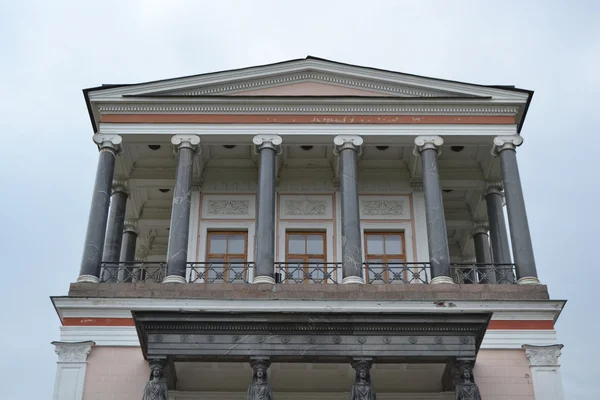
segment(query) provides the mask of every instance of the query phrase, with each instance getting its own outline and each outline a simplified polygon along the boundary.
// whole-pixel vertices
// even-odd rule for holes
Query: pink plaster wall
[[[88,357],[84,388],[83,400],[122,400],[141,399],[144,387],[149,378],[150,373],[148,364],[143,357],[140,347],[94,347]]]
[[[313,82],[304,82],[279,86],[268,88],[246,91],[233,94],[239,96],[319,96],[388,96],[386,95],[371,91],[350,88]]]
[[[533,388],[528,360],[526,359],[524,350],[480,350],[475,366],[474,374],[483,399],[488,400],[534,400]]]
[[[94,347],[88,358],[84,389],[83,400],[127,400],[141,398],[144,387],[149,377],[149,367],[142,355],[140,347]],[[480,350],[474,373],[483,398],[487,400],[534,400],[533,389],[528,361],[523,350]]]

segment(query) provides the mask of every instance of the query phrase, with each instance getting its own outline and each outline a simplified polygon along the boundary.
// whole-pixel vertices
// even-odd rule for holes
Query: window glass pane
[[[212,254],[225,254],[227,251],[227,236],[224,234],[210,234],[209,252]]]
[[[228,254],[245,254],[245,234],[230,234],[228,237]]]
[[[383,241],[383,235],[369,234],[367,236],[367,246],[368,254],[384,254]]]
[[[322,235],[307,235],[307,253],[310,254],[324,254],[324,245],[323,247],[324,236]]]
[[[305,235],[299,234],[289,234],[288,237],[288,250],[289,254],[305,254]]]
[[[385,246],[386,254],[402,254],[402,236],[400,235],[386,235],[385,238]]]

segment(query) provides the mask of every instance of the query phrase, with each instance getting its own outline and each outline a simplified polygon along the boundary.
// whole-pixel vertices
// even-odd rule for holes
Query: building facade
[[[547,288],[538,278],[516,156],[532,92],[510,86],[486,86],[428,78],[308,57],[280,63],[132,85],[106,85],[84,90],[99,156],[81,266],[67,295],[51,298],[62,324],[55,346],[58,358],[54,399],[265,399],[422,399],[551,400],[563,398],[555,323],[566,301],[549,299]]]

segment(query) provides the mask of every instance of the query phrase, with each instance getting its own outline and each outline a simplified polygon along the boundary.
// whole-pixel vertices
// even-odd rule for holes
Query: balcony
[[[342,283],[342,263],[294,263],[276,262],[275,267],[276,284],[287,285],[307,284],[312,285],[336,285]],[[363,263],[363,276],[367,285],[429,284],[431,279],[430,274],[430,263],[370,263]],[[224,263],[190,262],[187,266],[186,282],[190,284],[251,284],[254,270],[254,262]],[[158,262],[106,263],[102,264],[101,283],[161,283],[166,274],[167,262]],[[457,284],[514,284],[516,280],[514,264],[453,263],[451,266],[453,282]]]

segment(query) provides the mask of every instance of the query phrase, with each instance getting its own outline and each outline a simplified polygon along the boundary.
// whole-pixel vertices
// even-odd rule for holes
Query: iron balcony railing
[[[342,282],[342,263],[298,262],[276,262],[275,267],[275,279],[277,284],[338,284]],[[238,284],[251,283],[255,265],[250,262],[194,262],[187,264],[187,283],[219,283]],[[428,284],[430,280],[430,263],[380,263],[364,262],[363,267],[363,276],[367,284]],[[508,284],[516,282],[514,264],[459,263],[451,265],[453,281],[459,284]],[[166,275],[167,269],[167,262],[132,262],[108,263],[102,263],[101,282],[162,282]]]

